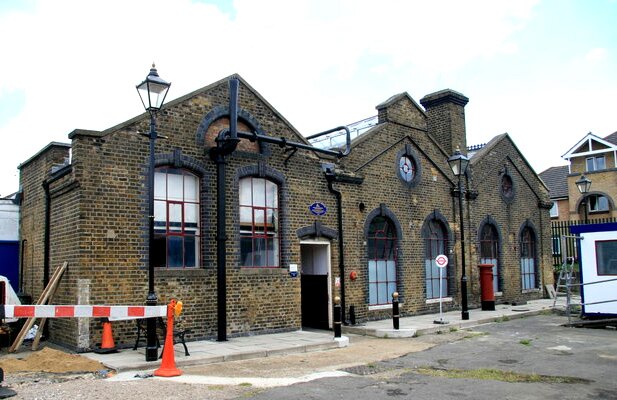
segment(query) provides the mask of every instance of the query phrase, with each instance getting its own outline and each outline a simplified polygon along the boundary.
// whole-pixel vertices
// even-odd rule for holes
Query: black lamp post
[[[462,178],[465,174],[470,159],[461,153],[458,146],[453,156],[448,159],[448,163],[453,172],[458,178],[458,190],[457,188],[459,207],[460,230],[461,248],[461,266],[462,270],[461,281],[461,301],[462,311],[461,316],[462,320],[468,320],[469,318],[467,291],[467,280],[465,266],[465,245],[464,232],[463,209],[463,199],[464,191],[462,185]]]
[[[156,125],[156,114],[161,108],[163,104],[171,83],[167,82],[160,78],[153,62],[149,73],[145,80],[136,87],[144,107],[150,113],[150,130],[148,135],[149,139],[149,159],[148,182],[148,207],[149,231],[148,292],[146,303],[147,306],[153,306],[157,305],[157,298],[154,286],[154,194],[155,155],[154,152],[155,142],[157,138]],[[147,341],[145,357],[146,361],[156,361],[158,358],[158,352],[156,332],[156,318],[147,318]]]
[[[592,181],[587,178],[583,173],[578,181],[574,181],[579,191],[583,196],[582,204],[584,208],[584,214],[585,218],[584,221],[586,225],[588,222],[588,215],[587,194],[590,189]]]

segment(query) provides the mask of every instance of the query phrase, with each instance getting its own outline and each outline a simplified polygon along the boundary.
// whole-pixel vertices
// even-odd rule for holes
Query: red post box
[[[481,309],[485,311],[495,311],[495,298],[493,286],[493,264],[479,264],[480,274],[481,300]]]

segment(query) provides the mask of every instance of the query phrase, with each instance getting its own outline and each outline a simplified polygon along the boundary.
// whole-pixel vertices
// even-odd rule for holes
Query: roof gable
[[[569,160],[572,158],[604,153],[611,151],[617,151],[617,144],[597,136],[590,132],[578,142],[561,157],[564,159]],[[613,134],[606,137],[613,139],[612,137],[615,136],[615,141],[617,141],[617,135]]]
[[[549,189],[551,199],[560,198],[564,198],[569,196],[568,189],[567,178],[569,171],[568,165],[562,166],[551,167],[544,171],[539,174],[540,177],[544,182]]]

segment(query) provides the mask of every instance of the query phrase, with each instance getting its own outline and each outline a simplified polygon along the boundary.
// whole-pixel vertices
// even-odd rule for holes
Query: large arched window
[[[536,267],[536,244],[534,232],[529,226],[522,229],[520,237],[520,256],[521,270],[522,290],[526,290],[533,289],[538,287],[538,283]]]
[[[278,206],[279,202],[277,184],[267,179],[256,177],[246,177],[239,180],[240,241],[241,253],[241,267],[279,267],[280,263],[279,258],[279,229]]]
[[[388,304],[392,302],[392,293],[396,291],[396,257],[397,239],[395,226],[389,218],[382,216],[377,216],[371,222],[369,228],[367,237],[368,251],[368,273],[369,295],[369,305],[377,305]]]
[[[159,267],[179,268],[186,267],[195,267],[199,265],[200,243],[200,227],[199,178],[186,170],[168,167],[156,168],[155,174],[154,193],[154,226],[155,230],[154,247],[154,266]]]
[[[480,235],[480,264],[493,264],[493,280],[494,292],[499,292],[500,290],[499,276],[500,270],[498,263],[499,247],[499,241],[497,229],[493,224],[488,223],[483,226]]]
[[[441,221],[433,219],[426,223],[424,231],[425,251],[425,277],[426,299],[440,298],[440,273],[441,275],[441,297],[446,297],[449,292],[448,284],[449,272],[449,268],[439,268],[435,261],[436,257],[441,254],[445,255],[448,247],[446,230]]]

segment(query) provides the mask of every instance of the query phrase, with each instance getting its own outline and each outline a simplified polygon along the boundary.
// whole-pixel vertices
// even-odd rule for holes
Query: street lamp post
[[[448,159],[448,163],[453,172],[458,178],[458,186],[457,190],[458,194],[460,229],[461,251],[461,267],[462,271],[460,284],[461,290],[461,308],[462,306],[461,316],[462,320],[468,320],[469,318],[467,291],[467,281],[465,263],[465,245],[464,232],[463,209],[463,197],[465,192],[462,183],[462,178],[465,174],[470,159],[461,153],[458,146],[453,156]]]
[[[136,87],[145,110],[150,113],[150,119],[149,144],[148,194],[148,204],[149,236],[148,245],[149,249],[148,268],[148,292],[146,300],[146,306],[157,306],[157,297],[154,286],[154,204],[155,144],[157,138],[156,125],[156,114],[161,108],[163,104],[171,83],[167,82],[160,78],[153,62],[149,73],[145,80]],[[158,358],[158,352],[156,332],[156,318],[148,318],[146,327],[147,329],[147,341],[145,357],[146,361],[156,361]]]
[[[592,181],[587,178],[583,173],[578,181],[574,181],[579,191],[583,196],[582,204],[584,208],[584,214],[585,218],[584,221],[586,225],[588,222],[588,215],[587,194],[590,189]]]

